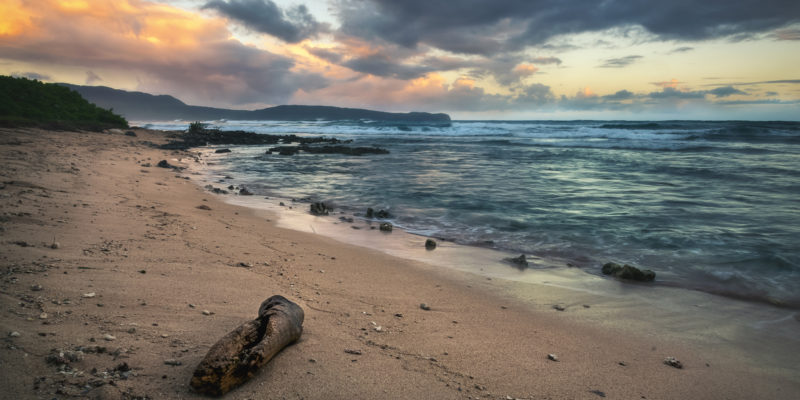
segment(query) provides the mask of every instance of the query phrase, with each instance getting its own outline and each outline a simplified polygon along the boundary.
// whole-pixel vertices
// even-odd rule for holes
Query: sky
[[[413,111],[447,112],[455,119],[715,119],[800,120],[800,0],[781,0],[323,0],[1,0],[0,5],[0,75],[173,95],[188,104],[252,110],[282,104],[330,105],[402,112]]]

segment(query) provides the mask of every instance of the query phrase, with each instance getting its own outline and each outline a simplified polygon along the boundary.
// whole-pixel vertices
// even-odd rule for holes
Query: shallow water
[[[233,181],[263,196],[323,201],[351,214],[361,215],[367,207],[390,210],[393,223],[413,233],[446,238],[456,242],[562,260],[598,274],[600,264],[608,261],[625,262],[656,270],[658,283],[800,306],[800,152],[800,123],[738,122],[607,122],[594,121],[550,122],[466,121],[443,125],[403,125],[368,122],[307,122],[233,121],[214,124],[223,129],[241,129],[264,133],[332,136],[353,141],[352,146],[378,146],[391,150],[389,155],[354,156],[307,154],[288,156],[265,154],[266,146],[232,147],[233,153],[214,157],[213,174],[234,177]],[[151,124],[156,129],[183,129],[187,123]]]

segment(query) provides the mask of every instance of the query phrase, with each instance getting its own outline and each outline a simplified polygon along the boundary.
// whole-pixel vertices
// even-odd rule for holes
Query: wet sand
[[[420,243],[419,253],[403,248],[391,254],[381,249],[385,235],[370,247],[359,247],[322,235],[284,228],[289,223],[280,209],[261,210],[228,203],[226,198],[203,190],[188,172],[155,167],[162,158],[175,165],[195,165],[194,153],[156,150],[146,143],[163,143],[163,132],[136,130],[136,137],[113,133],[48,132],[39,130],[0,130],[0,398],[202,398],[189,390],[190,374],[216,340],[256,315],[259,304],[268,297],[280,293],[305,309],[304,331],[299,342],[285,349],[248,383],[224,396],[231,399],[294,398],[505,398],[546,399],[795,398],[800,395],[799,323],[792,312],[683,290],[630,285],[563,268],[520,272],[502,264],[450,263],[456,267],[441,267],[444,262],[474,250],[447,244],[426,253],[420,239],[393,232],[392,243]],[[66,364],[48,355],[83,347],[83,354]],[[685,367],[678,369],[664,364],[665,357],[676,357]],[[331,220],[315,220],[314,231]]]

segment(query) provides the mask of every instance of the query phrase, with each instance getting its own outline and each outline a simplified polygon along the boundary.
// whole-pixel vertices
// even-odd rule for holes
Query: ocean
[[[218,129],[304,136],[324,136],[353,141],[348,146],[378,146],[391,153],[359,156],[302,153],[291,156],[265,153],[269,146],[227,146],[232,152],[216,157],[208,166],[209,176],[226,177],[269,201],[324,202],[358,219],[368,207],[389,211],[388,221],[408,232],[463,244],[560,260],[597,275],[605,262],[627,263],[657,272],[656,284],[681,287],[800,309],[800,122],[690,121],[456,121],[445,125],[404,124],[369,121],[322,121],[300,122],[262,121],[208,121]],[[187,121],[142,124],[152,129],[187,129]]]

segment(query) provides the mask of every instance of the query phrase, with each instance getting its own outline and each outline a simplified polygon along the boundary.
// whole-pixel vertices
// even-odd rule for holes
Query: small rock
[[[172,359],[163,360],[165,365],[178,366],[182,365],[182,362],[178,360]]]
[[[345,349],[344,352],[348,354],[359,355],[363,354],[362,353],[360,350],[354,349]]]
[[[592,390],[588,392],[598,395],[600,397],[605,398],[606,396],[607,395],[603,392],[599,390]]]
[[[40,314],[39,318],[42,319],[46,319],[48,318],[48,314],[44,312]]]
[[[381,231],[390,232],[393,230],[393,226],[392,224],[388,222],[385,222],[380,224],[379,228]]]
[[[60,247],[60,243],[58,242],[53,242],[50,246],[51,249],[59,249]]]
[[[255,194],[248,189],[244,187],[243,187],[239,189],[239,194],[245,196],[250,196]]]
[[[558,305],[553,305],[553,309],[557,310],[558,311],[565,311],[565,307],[557,304]]]
[[[191,308],[195,308],[196,306],[195,305],[190,303],[190,304],[187,305]]]
[[[524,254],[521,254],[521,255],[517,257],[505,258],[504,261],[508,262],[514,265],[518,268],[520,269],[524,269],[528,267],[529,265]]]
[[[433,250],[437,247],[437,243],[434,240],[430,239],[426,239],[425,244],[425,248],[428,250]]]
[[[134,131],[130,131],[130,130],[125,132],[125,136],[136,137],[137,135]]]
[[[44,287],[39,284],[35,284],[31,286],[31,290],[34,291],[42,291]]]
[[[431,310],[430,306],[425,303],[421,303],[419,307],[420,307],[420,309],[428,311]]]
[[[96,297],[96,293],[92,292],[88,293],[86,293],[82,294],[82,297],[85,298],[92,298]]]
[[[683,367],[682,363],[680,361],[673,357],[666,357],[664,360],[664,364],[665,364],[678,369],[682,369]]]
[[[162,160],[158,162],[157,167],[166,168],[174,168],[174,166],[168,163],[167,160]]]
[[[230,149],[224,148],[222,149],[218,149],[214,152],[217,154],[226,153],[230,153],[231,151]]]
[[[312,215],[321,216],[328,215],[334,209],[322,202],[315,202],[310,205],[310,212]]]
[[[549,360],[557,362],[559,361],[558,357],[554,354],[548,354],[547,357]]]
[[[21,335],[20,333],[16,331],[11,331],[13,332],[10,332],[8,336],[11,337],[20,337]]]
[[[202,310],[202,314],[207,316],[211,315],[211,312],[207,310]]]
[[[104,340],[108,341],[112,341],[116,340],[116,337],[112,335],[108,334],[104,334],[103,337]]]
[[[621,266],[616,263],[610,262],[602,265],[602,273],[606,275],[611,275],[619,279],[639,281],[644,282],[649,282],[655,280],[655,272],[648,270],[643,270],[627,264]]]
[[[374,327],[374,330],[377,332],[382,332],[382,326],[378,326]]]
[[[236,265],[239,267],[246,268],[251,268],[254,266],[250,263],[242,262],[240,262]]]
[[[195,207],[198,209],[203,210],[211,210],[211,208],[209,206],[205,205],[200,205]]]
[[[134,334],[136,332],[136,328],[134,327],[132,327],[127,330],[127,333],[132,334]]]

